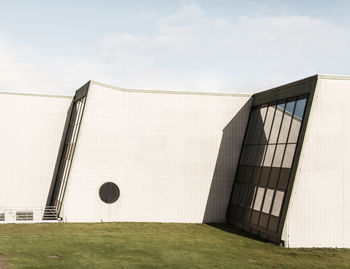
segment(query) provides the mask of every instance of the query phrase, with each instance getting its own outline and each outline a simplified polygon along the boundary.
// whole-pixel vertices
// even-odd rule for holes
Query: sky
[[[212,1],[154,1],[105,1],[76,0],[72,1],[0,0],[0,91],[74,95],[74,91],[89,80],[93,80],[125,88],[246,93],[256,92],[316,74],[350,74],[350,15],[350,0],[316,1],[279,1],[275,0],[255,1],[216,0]]]

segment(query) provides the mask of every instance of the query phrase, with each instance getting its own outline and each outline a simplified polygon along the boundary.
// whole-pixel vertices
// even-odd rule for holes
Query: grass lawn
[[[170,224],[148,223],[112,223],[90,224],[10,224],[0,225],[0,269],[1,263],[6,263],[5,268],[67,268],[71,269],[84,268],[99,268],[103,269],[114,268],[350,268],[350,250],[338,249],[286,249],[272,244],[259,241],[242,235],[227,225],[212,226],[201,224]]]

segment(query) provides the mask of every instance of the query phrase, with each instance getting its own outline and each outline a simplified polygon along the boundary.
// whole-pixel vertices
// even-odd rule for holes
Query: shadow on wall
[[[245,145],[242,146],[242,156],[240,162],[237,166],[237,172],[234,179],[235,188],[233,192],[232,198],[227,207],[227,220],[232,223],[234,220],[247,222],[249,220],[250,209],[253,205],[255,192],[254,186],[258,186],[261,185],[266,186],[270,173],[271,168],[269,163],[266,167],[263,166],[267,155],[270,156],[266,159],[272,161],[274,153],[274,150],[266,151],[267,147],[268,138],[270,131],[269,127],[266,128],[265,123],[264,108],[256,109],[251,112],[251,121],[247,129]],[[267,126],[272,126],[268,124]]]
[[[228,124],[224,128],[217,159],[210,188],[207,202],[204,214],[203,221],[205,223],[222,223],[226,222],[226,212],[236,171],[242,144],[251,106],[252,97],[250,98]]]

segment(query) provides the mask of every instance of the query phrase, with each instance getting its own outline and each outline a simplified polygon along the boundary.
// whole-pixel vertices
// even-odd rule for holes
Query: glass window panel
[[[302,120],[303,117],[306,104],[306,98],[302,98],[304,99],[297,100],[295,107],[294,115],[292,123],[291,129],[288,140],[289,143],[296,143],[299,135],[299,131],[301,126]]]
[[[290,125],[291,123],[293,109],[294,109],[295,101],[292,101],[287,103],[283,118],[282,124],[278,141],[278,143],[286,143]],[[291,110],[292,112],[290,112]]]
[[[251,223],[257,225],[258,225],[259,218],[260,214],[260,212],[254,211],[253,210],[251,217]]]
[[[268,220],[269,218],[267,214],[261,213],[260,219],[259,222],[259,226],[263,228],[267,228]]]
[[[244,145],[242,152],[241,159],[240,163],[243,164],[247,164],[248,162],[248,157],[251,146],[247,145]]]
[[[243,149],[241,160],[241,164],[249,165],[253,165],[255,160],[256,153],[258,149],[258,146],[256,145],[245,145]]]
[[[275,191],[271,189],[267,189],[266,192],[263,206],[262,211],[263,212],[269,214],[272,200],[274,192]]]
[[[266,151],[264,162],[263,166],[271,166],[272,162],[275,149],[276,145],[268,145]]]
[[[253,174],[254,167],[252,166],[248,166],[247,165],[246,170],[244,177],[244,181],[249,182],[251,181],[252,174]]]
[[[252,202],[251,202],[253,197],[254,189],[254,187],[250,185],[248,185],[247,192],[246,200],[245,201],[244,206],[246,207],[250,207]]]
[[[250,149],[247,156],[247,164],[250,165],[254,165],[255,163],[256,156],[260,146],[254,145],[249,147],[251,148]]]
[[[249,208],[253,208],[253,204],[254,198],[257,188],[258,187],[253,186],[255,187],[252,187],[252,192],[249,194],[251,195],[248,200],[249,204],[248,206]]]
[[[244,214],[244,219],[243,219],[245,223],[248,223],[250,219],[251,214],[251,210],[249,209],[245,209]]]
[[[284,195],[284,192],[280,191],[276,191],[275,198],[274,200],[272,209],[271,214],[274,216],[279,217],[282,204]]]
[[[242,193],[241,195],[239,204],[242,206],[245,206],[246,201],[248,193],[248,190],[249,186],[245,184],[243,184],[242,189]]]
[[[260,166],[261,166],[264,158],[265,151],[267,146],[265,145],[259,145],[261,146],[257,146],[257,150],[254,163],[253,165]]]
[[[252,182],[252,184],[258,185],[261,173],[261,167],[254,167],[254,169],[251,182]]]
[[[247,129],[246,144],[251,144],[254,136],[254,132],[256,124],[257,119],[259,114],[259,109],[253,109],[251,113],[250,118],[249,125]]]
[[[288,143],[296,143],[299,135],[299,131],[301,126],[302,120],[296,117],[293,117],[293,118],[292,122],[288,139]]]
[[[263,131],[260,138],[260,144],[267,144],[271,128],[273,121],[275,109],[276,106],[269,106],[267,112],[267,113],[264,124],[263,129]]]
[[[247,185],[248,186],[247,190],[247,194],[244,206],[248,208],[251,206],[252,201],[254,193],[254,187],[255,186]]]
[[[286,189],[288,185],[289,177],[291,169],[289,168],[281,168],[281,171],[278,183],[278,188],[286,190],[284,189]]]
[[[285,108],[285,113],[292,114],[293,114],[295,103],[295,101],[292,101],[288,102]]]
[[[285,109],[285,103],[281,103],[277,105],[277,107],[283,110]]]
[[[276,110],[273,124],[269,140],[269,143],[277,143],[277,140],[280,128],[283,115],[285,106],[285,103],[278,105]]]
[[[242,193],[241,195],[239,204],[243,206],[245,205],[247,195],[248,189],[248,185],[244,184],[242,187]]]
[[[282,167],[289,168],[292,166],[292,163],[296,146],[296,144],[288,144],[286,147],[286,148],[283,161]]]
[[[277,144],[275,153],[272,166],[275,167],[280,167],[281,165],[282,160],[284,152],[285,145],[278,145]]]
[[[268,226],[268,230],[272,232],[277,232],[279,218],[274,216],[270,216],[270,218]]]
[[[262,169],[259,185],[266,186],[267,184],[270,172],[270,167],[262,167]]]
[[[306,104],[307,98],[304,98],[296,101],[298,102],[296,103],[294,115],[300,119],[302,119],[303,118]]]
[[[258,187],[258,188],[255,200],[254,206],[254,210],[260,211],[261,206],[265,188]]]
[[[277,185],[279,175],[280,171],[280,168],[278,168],[272,167],[271,170],[269,179],[268,184],[269,187],[275,188]]]
[[[257,117],[256,126],[253,139],[252,138],[252,143],[257,144],[259,143],[262,130],[264,121],[265,120],[265,116],[267,109],[267,107],[262,107],[261,109],[260,107],[259,113]]]

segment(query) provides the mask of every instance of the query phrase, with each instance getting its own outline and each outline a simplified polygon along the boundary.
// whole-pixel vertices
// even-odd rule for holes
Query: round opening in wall
[[[109,204],[113,203],[117,201],[120,195],[120,191],[117,185],[112,182],[108,182],[106,183],[105,183],[100,187],[99,192],[100,199],[104,202]]]

